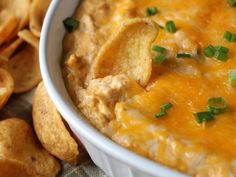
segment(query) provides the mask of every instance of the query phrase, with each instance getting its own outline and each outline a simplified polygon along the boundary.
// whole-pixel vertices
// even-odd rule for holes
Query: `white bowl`
[[[92,127],[80,114],[69,96],[65,87],[61,72],[61,68],[62,42],[65,31],[62,22],[65,18],[72,15],[80,0],[53,0],[51,4],[45,19],[41,35],[40,50],[40,64],[42,76],[45,84],[50,96],[58,109],[71,128],[74,133],[81,141],[87,150],[94,163],[105,171],[110,177],[184,177],[185,175],[157,163],[151,161],[125,149],[104,136]]]

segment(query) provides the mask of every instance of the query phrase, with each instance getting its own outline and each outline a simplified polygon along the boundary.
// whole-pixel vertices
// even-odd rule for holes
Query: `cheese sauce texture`
[[[143,117],[142,127],[136,130],[138,134],[143,134],[144,142],[147,139],[144,127],[155,124],[165,127],[171,132],[181,137],[198,143],[204,146],[210,150],[222,153],[227,153],[229,157],[236,156],[236,88],[232,87],[228,80],[229,70],[236,68],[236,43],[226,42],[223,37],[226,30],[236,33],[236,9],[229,8],[228,4],[221,0],[219,1],[204,0],[200,1],[166,0],[161,1],[156,0],[154,1],[133,1],[137,9],[138,13],[142,14],[149,7],[157,7],[160,12],[152,18],[163,25],[165,21],[171,20],[175,22],[177,29],[176,34],[169,34],[164,30],[161,31],[155,43],[165,48],[170,48],[171,52],[174,53],[179,51],[188,53],[196,49],[195,58],[187,59],[179,59],[173,58],[161,65],[155,65],[152,78],[152,83],[147,92],[142,93],[130,102],[132,103],[125,103],[139,112]],[[223,97],[229,105],[229,111],[219,116],[212,122],[203,127],[198,125],[193,114],[195,112],[205,111],[208,99],[213,97]],[[205,58],[201,53],[203,49],[209,45],[222,45],[230,49],[229,59],[225,62],[210,58]],[[162,104],[167,102],[173,103],[173,107],[163,119],[156,120],[154,115],[159,112]],[[135,121],[136,117],[122,117],[127,125],[126,132],[130,128],[131,134],[134,127],[130,126],[128,122],[132,119]],[[182,33],[185,35],[178,37],[177,33]],[[188,41],[184,44],[187,39]]]
[[[236,176],[236,86],[232,85],[229,80],[229,72],[236,69],[236,42],[228,40],[224,38],[225,32],[228,31],[232,34],[236,34],[236,7],[230,7],[226,0],[130,0],[107,0],[106,2],[111,11],[101,18],[97,17],[96,24],[97,28],[96,37],[98,46],[101,46],[106,40],[119,26],[124,21],[129,18],[142,17],[150,18],[160,25],[160,31],[153,45],[157,45],[164,48],[165,62],[158,62],[154,58],[161,53],[153,51],[153,69],[151,78],[146,88],[142,88],[134,83],[131,84],[132,89],[127,90],[133,96],[124,101],[120,101],[114,105],[114,110],[115,118],[105,127],[101,131],[120,144],[137,153],[166,165],[195,176]],[[227,104],[227,110],[219,115],[214,115],[214,119],[209,121],[198,122],[195,114],[201,112],[207,112],[208,100],[212,98],[217,98],[219,97],[223,98]],[[227,57],[223,59],[218,56],[207,57],[204,51],[209,45],[216,46],[221,46],[228,49]],[[177,31],[173,33],[168,32],[165,28],[167,21],[173,21]],[[171,103],[172,107],[167,109],[164,115],[158,118],[154,115],[159,114],[164,103]],[[147,11],[148,8],[157,8],[157,12],[151,15]],[[178,54],[189,54],[189,57],[176,57]],[[79,18],[78,11],[75,16]]]

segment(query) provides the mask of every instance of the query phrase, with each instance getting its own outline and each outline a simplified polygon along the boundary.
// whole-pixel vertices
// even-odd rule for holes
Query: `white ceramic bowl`
[[[64,84],[61,72],[62,41],[65,31],[62,22],[65,18],[72,15],[80,0],[53,0],[46,16],[41,35],[40,50],[40,64],[42,76],[49,94],[56,106],[75,134],[81,141],[87,150],[95,164],[104,170],[110,177],[183,177],[184,175],[174,170],[168,168],[137,155],[116,144],[98,132],[84,119],[82,117],[74,105],[68,94]]]

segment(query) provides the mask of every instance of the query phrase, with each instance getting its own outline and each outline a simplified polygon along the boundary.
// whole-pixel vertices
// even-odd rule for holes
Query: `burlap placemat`
[[[32,119],[31,115],[32,101],[34,91],[29,92],[29,93],[21,95],[13,95],[4,108],[0,113],[0,120],[7,118],[15,117],[20,118],[25,120],[32,125]],[[66,163],[62,162],[61,161],[62,166],[62,170],[59,176],[60,177],[108,177],[102,170],[95,166],[91,160],[88,156],[86,152],[82,152],[81,156],[84,157],[82,161],[76,166],[72,166]]]

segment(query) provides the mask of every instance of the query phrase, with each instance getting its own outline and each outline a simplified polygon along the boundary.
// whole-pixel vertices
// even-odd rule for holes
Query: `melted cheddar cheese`
[[[100,47],[109,36],[114,32],[122,22],[129,18],[142,17],[146,17],[146,9],[150,7],[157,7],[159,13],[149,17],[161,26],[165,26],[166,22],[170,20],[174,21],[177,29],[176,33],[168,33],[165,29],[161,29],[157,38],[153,45],[158,45],[166,48],[166,54],[167,59],[164,63],[160,64],[153,62],[153,68],[151,80],[146,88],[142,88],[133,82],[132,89],[127,90],[128,94],[133,96],[127,100],[118,102],[115,106],[114,111],[116,118],[111,121],[108,126],[101,130],[115,141],[133,151],[152,159],[192,175],[201,176],[236,176],[236,88],[229,83],[229,71],[236,68],[236,42],[229,42],[223,38],[225,31],[229,31],[236,34],[236,8],[230,7],[225,0],[129,0],[107,0],[106,2],[110,10],[103,18],[98,18],[95,23],[97,29],[95,37]],[[225,113],[215,116],[215,120],[199,125],[193,113],[207,111],[207,100],[214,97],[222,97],[228,103],[228,109]],[[223,46],[229,48],[229,56],[227,61],[220,61],[215,58],[204,57],[203,50],[210,45],[217,46]],[[160,107],[167,102],[171,102],[173,106],[166,115],[159,119],[155,118],[155,114],[160,112]],[[187,53],[191,54],[192,58],[176,58],[176,53]],[[76,12],[77,17],[81,19],[81,13]]]

